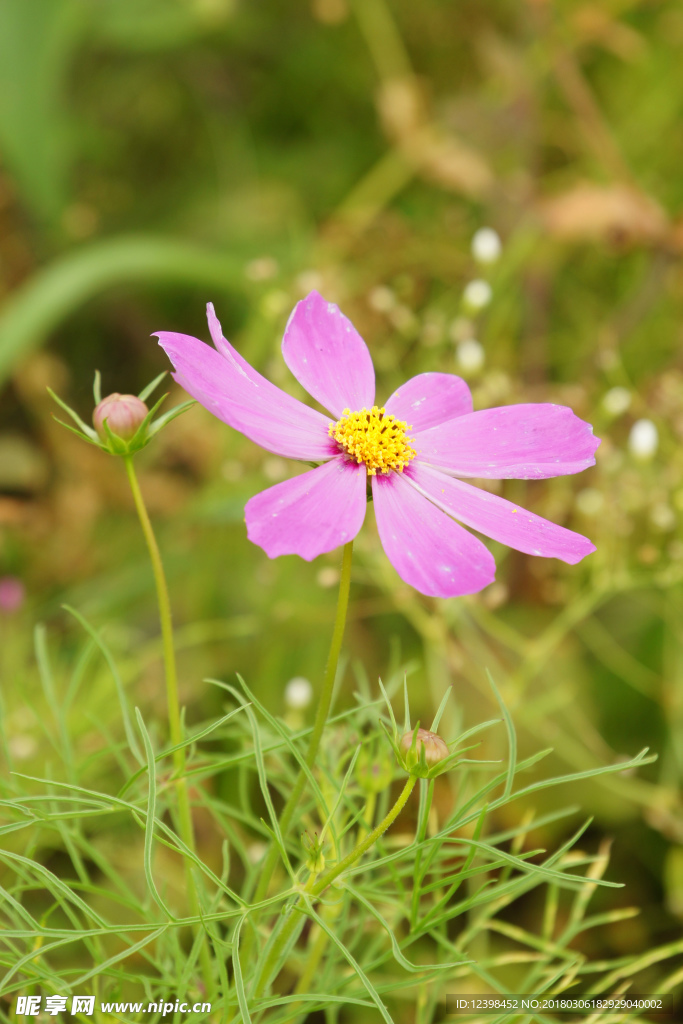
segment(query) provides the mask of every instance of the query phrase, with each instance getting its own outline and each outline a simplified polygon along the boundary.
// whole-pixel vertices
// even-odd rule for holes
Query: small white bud
[[[456,351],[457,361],[464,371],[474,373],[478,371],[483,367],[485,359],[485,350],[478,340],[471,338],[458,343]]]
[[[286,685],[284,695],[285,703],[287,707],[293,710],[299,710],[308,707],[312,700],[313,696],[313,688],[309,680],[303,677],[293,677]]]
[[[659,441],[657,426],[650,419],[640,419],[634,423],[631,429],[628,441],[629,450],[635,458],[645,461],[650,460],[656,453]]]
[[[607,391],[603,397],[602,401],[603,407],[608,414],[615,417],[621,415],[630,407],[632,399],[631,393],[626,387],[616,386]]]
[[[258,864],[262,859],[267,851],[267,844],[256,840],[247,847],[247,855],[251,864]]]
[[[463,299],[466,306],[475,311],[481,310],[487,306],[491,300],[492,296],[492,289],[489,283],[482,279],[476,279],[468,282],[464,290]]]
[[[471,245],[473,257],[479,262],[483,264],[491,264],[496,262],[500,257],[502,250],[502,245],[500,237],[496,231],[489,227],[483,227],[474,234]]]

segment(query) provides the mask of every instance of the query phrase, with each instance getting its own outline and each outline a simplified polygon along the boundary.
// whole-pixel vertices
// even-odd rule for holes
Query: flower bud
[[[632,394],[627,388],[620,386],[615,386],[605,393],[602,400],[602,404],[605,411],[610,415],[615,417],[620,415],[627,411],[632,402]]]
[[[424,760],[429,769],[449,756],[449,751],[446,743],[439,735],[418,727],[414,750],[413,747],[414,731],[409,731],[402,736],[400,743],[400,749],[407,767],[411,768],[420,763],[422,750],[424,749]]]
[[[13,576],[0,577],[0,614],[12,614],[20,609],[25,599],[25,589],[21,580]]]
[[[486,280],[480,279],[476,279],[469,282],[466,286],[463,293],[463,298],[465,306],[471,310],[477,312],[485,308],[490,302],[493,294],[491,286]]]
[[[632,455],[642,461],[648,461],[653,458],[657,450],[659,442],[659,437],[656,425],[650,419],[639,419],[633,425],[629,435],[628,444]]]
[[[312,836],[307,830],[301,836],[301,842],[306,855],[305,863],[308,870],[313,874],[317,874],[324,870],[325,864],[325,858],[323,850],[324,846],[324,842],[319,839],[316,831]]]
[[[286,706],[290,709],[299,710],[304,709],[309,706],[313,698],[313,688],[309,680],[301,676],[297,676],[289,680],[285,687],[284,698]]]
[[[482,227],[474,234],[471,245],[472,253],[475,259],[482,264],[491,264],[496,262],[500,257],[502,250],[502,243],[500,237],[496,231],[489,227]]]
[[[107,437],[104,427],[105,419],[110,431],[115,435],[123,440],[129,440],[133,437],[149,411],[145,403],[135,395],[122,395],[118,393],[113,393],[105,398],[98,404],[93,413],[93,424],[101,440],[106,441]]]
[[[480,342],[473,338],[469,338],[462,341],[457,345],[456,356],[461,368],[466,372],[475,373],[483,368],[485,360],[485,351]]]

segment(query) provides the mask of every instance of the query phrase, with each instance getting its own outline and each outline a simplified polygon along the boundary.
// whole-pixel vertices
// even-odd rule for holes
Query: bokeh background
[[[167,365],[150,332],[166,328],[208,338],[203,305],[213,299],[227,336],[266,376],[299,395],[278,354],[282,330],[293,304],[313,287],[340,304],[367,340],[377,368],[380,398],[407,376],[432,369],[466,376],[478,408],[522,400],[569,403],[603,437],[596,468],[573,479],[505,483],[497,492],[593,538],[599,550],[577,568],[496,549],[498,581],[475,598],[442,602],[423,598],[400,582],[380,551],[371,511],[357,546],[342,702],[351,702],[354,686],[407,666],[414,704],[430,717],[448,685],[455,687],[443,731],[496,714],[484,669],[492,671],[516,720],[523,754],[555,748],[537,772],[583,770],[654,747],[660,759],[635,777],[608,776],[539,798],[538,809],[569,802],[596,816],[581,848],[613,842],[610,877],[627,885],[598,898],[598,909],[639,904],[641,916],[594,932],[589,953],[606,957],[641,952],[679,935],[683,904],[683,811],[679,790],[683,757],[683,330],[683,60],[683,10],[678,0],[420,0],[0,0],[0,660],[4,730],[15,768],[30,775],[44,772],[55,728],[40,682],[33,646],[35,623],[45,622],[56,677],[68,687],[84,634],[61,605],[75,605],[107,637],[135,702],[163,723],[164,704],[153,584],[121,465],[57,426],[48,385],[90,418],[94,369],[101,370],[105,391],[136,392]],[[188,722],[217,712],[218,697],[202,678],[242,675],[273,711],[284,712],[283,687],[295,675],[320,680],[336,596],[338,553],[307,563],[289,557],[272,562],[246,539],[242,510],[247,497],[293,472],[196,407],[174,422],[138,460],[142,483],[157,525],[171,585]],[[68,715],[79,754],[101,767],[102,723],[114,744],[120,734],[115,689],[105,665],[94,659],[85,691]],[[487,263],[472,252],[472,237],[487,225],[503,239],[500,258]],[[540,845],[555,846],[576,827],[576,820],[549,826]],[[491,301],[478,307],[467,287],[475,279],[490,284]],[[42,854],[53,870],[71,870],[57,848]],[[526,808],[512,804],[500,825],[512,825]],[[492,739],[483,756],[504,756]]]

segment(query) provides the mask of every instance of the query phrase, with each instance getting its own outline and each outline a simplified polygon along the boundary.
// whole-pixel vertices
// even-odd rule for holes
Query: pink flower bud
[[[25,598],[25,589],[21,580],[13,576],[0,577],[0,613],[7,614],[11,614],[19,610],[23,603]]]
[[[437,734],[418,727],[414,754],[411,756],[414,732],[410,731],[403,735],[400,742],[400,750],[407,759],[415,764],[419,763],[422,749],[424,748],[425,761],[428,767],[432,767],[449,756],[449,750],[444,740]]]
[[[93,424],[101,440],[106,441],[107,437],[103,426],[105,418],[111,432],[123,440],[130,440],[134,435],[148,413],[148,408],[142,400],[133,395],[113,393],[102,400],[95,409],[93,415]]]

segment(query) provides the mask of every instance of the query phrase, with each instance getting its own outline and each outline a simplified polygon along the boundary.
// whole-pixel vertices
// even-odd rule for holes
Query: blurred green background
[[[589,768],[653,746],[661,758],[637,777],[608,776],[562,796],[597,816],[583,843],[592,852],[604,836],[615,839],[610,877],[628,883],[599,906],[642,905],[641,917],[603,930],[594,955],[640,952],[678,935],[683,908],[683,809],[679,792],[683,754],[683,400],[682,319],[683,10],[678,0],[460,0],[0,0],[0,576],[15,589],[0,610],[0,662],[6,735],[17,770],[39,775],[52,727],[39,685],[31,635],[36,621],[46,622],[57,676],[68,680],[83,634],[60,605],[73,604],[104,632],[136,701],[163,723],[164,707],[153,585],[122,467],[54,424],[48,384],[89,419],[93,371],[102,371],[105,391],[136,392],[167,364],[150,333],[165,328],[208,338],[203,305],[212,299],[229,340],[270,379],[299,395],[278,354],[282,330],[293,304],[313,287],[339,303],[368,341],[377,369],[379,399],[414,372],[459,372],[471,383],[477,408],[524,400],[570,404],[603,437],[596,468],[573,479],[506,483],[498,492],[593,539],[599,550],[577,568],[496,549],[498,581],[479,596],[444,602],[425,599],[399,582],[380,550],[371,511],[357,546],[343,701],[350,702],[355,678],[377,679],[408,663],[413,701],[430,717],[448,684],[455,688],[444,731],[496,713],[484,672],[491,669],[515,717],[524,754],[552,744],[557,771]],[[139,460],[142,485],[156,521],[169,575],[180,645],[182,694],[191,722],[216,712],[219,698],[201,679],[242,674],[273,710],[283,712],[283,685],[294,675],[320,681],[336,597],[339,556],[271,561],[246,539],[242,510],[247,497],[289,474],[288,464],[263,452],[196,407],[173,424]],[[69,720],[79,752],[93,758],[102,739],[94,721],[120,736],[115,690],[105,667],[94,660],[92,683]],[[494,227],[504,242],[498,262],[477,263],[470,241],[481,226]],[[463,298],[467,283],[480,277],[492,285],[492,302],[476,311]],[[631,428],[643,418],[655,425],[658,443],[642,446]],[[549,829],[549,848],[576,826]],[[503,756],[493,744],[481,756]]]

